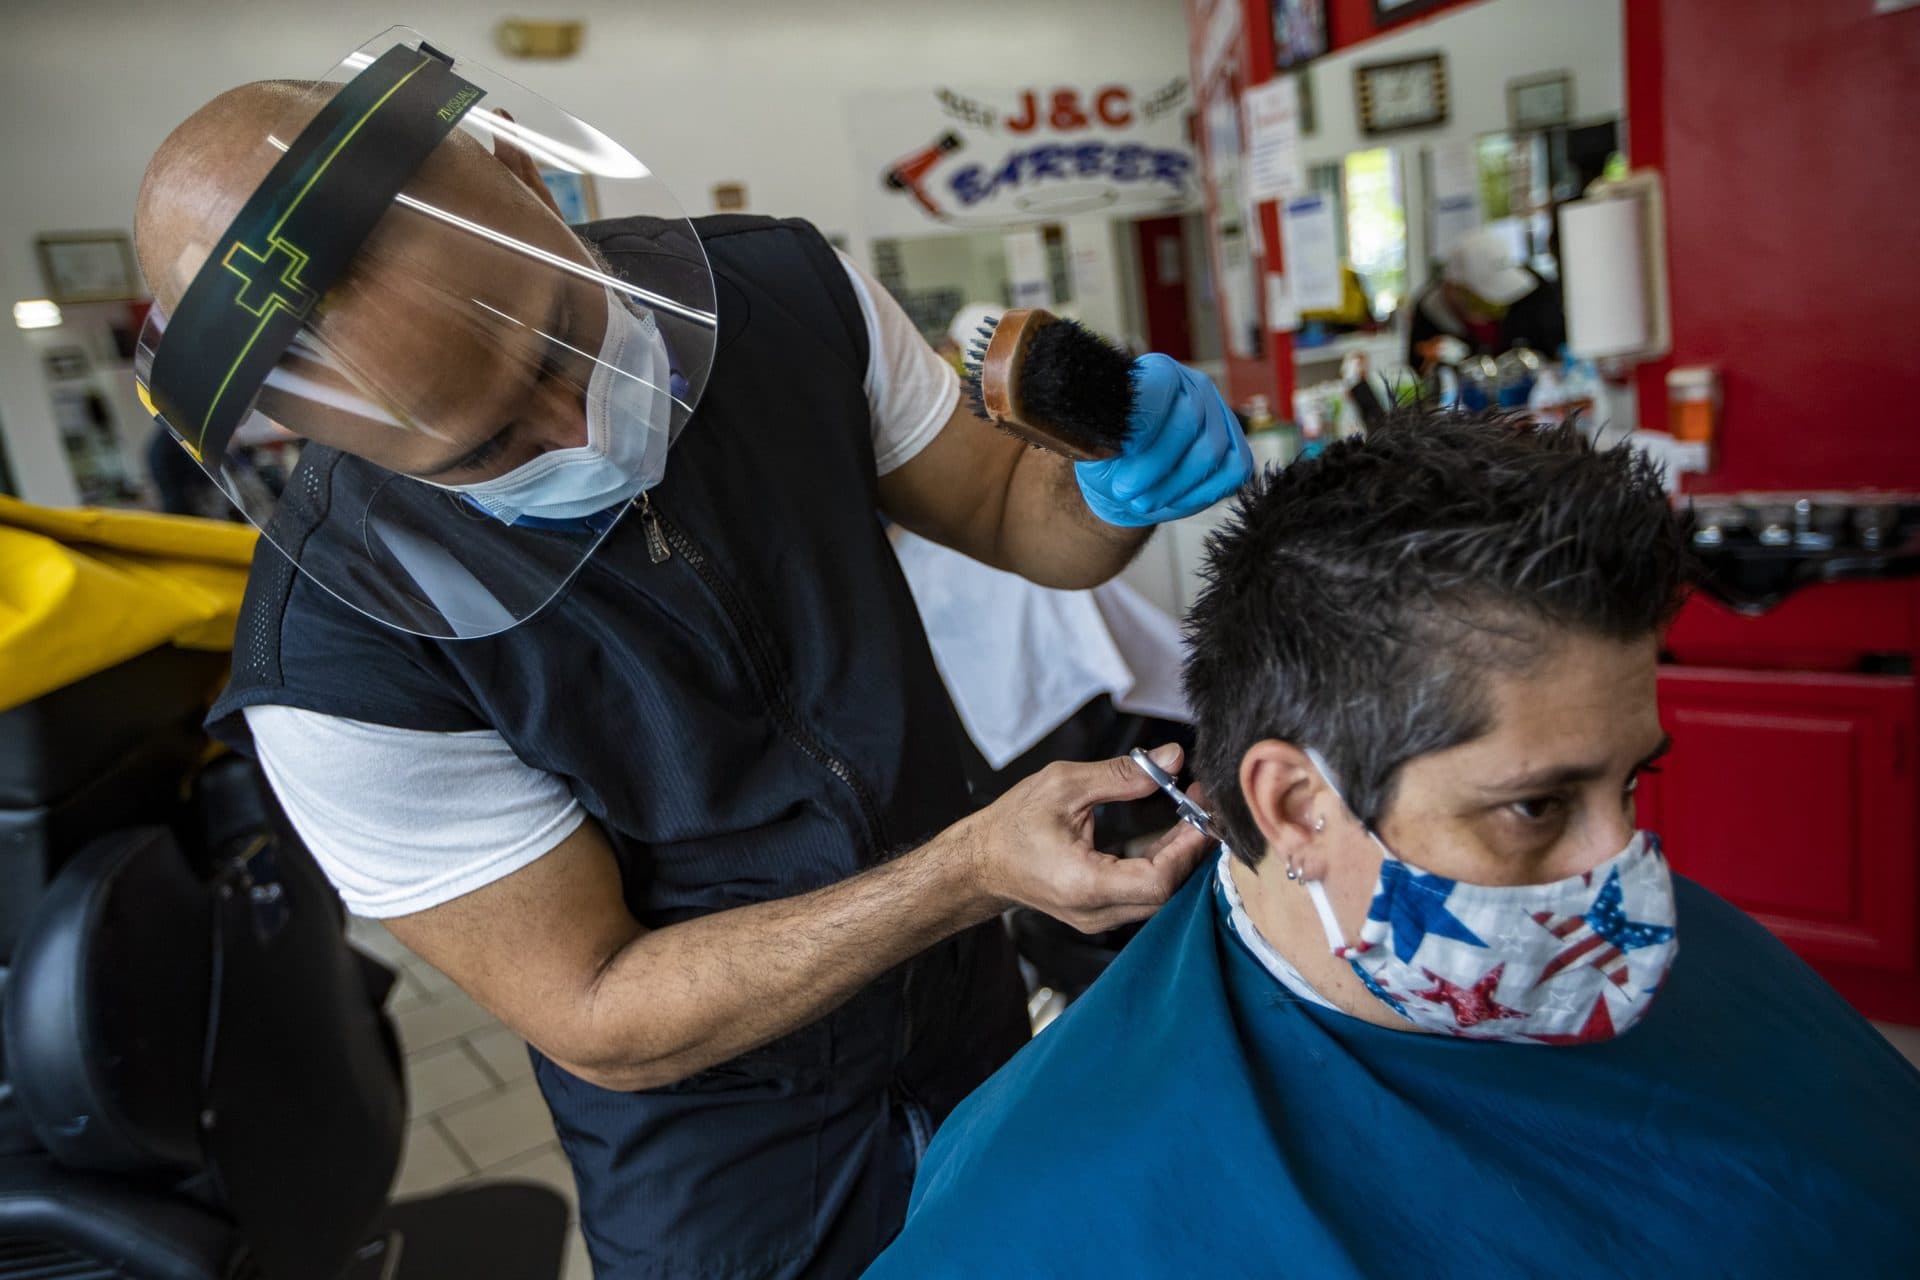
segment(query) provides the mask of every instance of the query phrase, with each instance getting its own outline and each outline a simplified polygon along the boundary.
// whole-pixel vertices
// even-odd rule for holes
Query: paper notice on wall
[[[1461,197],[1472,197],[1477,208],[1479,185],[1475,150],[1470,141],[1436,143],[1430,150],[1432,185],[1432,198],[1436,200]]]
[[[1478,199],[1471,195],[1453,195],[1436,198],[1433,203],[1433,220],[1431,254],[1436,258],[1444,258],[1460,239],[1480,226],[1481,218]]]
[[[1107,292],[1107,274],[1105,258],[1097,247],[1076,244],[1071,250],[1071,271],[1075,299],[1083,303],[1089,300],[1103,298]]]
[[[1185,271],[1183,239],[1172,235],[1161,235],[1155,241],[1155,263],[1154,284],[1161,286],[1177,285],[1183,283]]]
[[[1333,205],[1324,193],[1285,201],[1282,219],[1282,256],[1294,308],[1301,312],[1338,309],[1344,299]]]
[[[1471,141],[1436,143],[1429,151],[1432,187],[1430,197],[1432,223],[1430,253],[1433,258],[1441,258],[1464,236],[1479,227],[1483,220],[1476,153]]]
[[[1017,308],[1048,307],[1054,303],[1047,265],[1045,248],[1040,229],[1026,228],[1004,233],[1007,271],[1012,306]]]
[[[1299,314],[1293,303],[1285,274],[1270,271],[1266,276],[1266,322],[1269,330],[1275,332],[1289,332],[1299,328]]]
[[[1299,151],[1298,93],[1293,76],[1276,78],[1243,94],[1244,116],[1248,133],[1248,195],[1253,200],[1287,199],[1303,193],[1305,186]]]

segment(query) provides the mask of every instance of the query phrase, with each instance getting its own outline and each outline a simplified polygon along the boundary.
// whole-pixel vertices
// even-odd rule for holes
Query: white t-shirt
[[[452,900],[528,865],[568,837],[586,817],[563,778],[526,765],[493,730],[441,733],[380,726],[287,706],[261,705],[244,708],[262,768],[292,823],[354,914],[376,918],[410,914]],[[877,473],[883,476],[910,461],[936,437],[959,403],[958,374],[922,338],[895,300],[844,255],[840,255],[865,319],[870,354],[865,383]]]
[[[1090,590],[1052,590],[899,528],[894,529],[894,548],[915,600],[938,669],[966,731],[991,768],[1003,769],[1099,694],[1108,694],[1121,711],[1187,722],[1191,716],[1179,679],[1185,653],[1179,623],[1118,578]]]

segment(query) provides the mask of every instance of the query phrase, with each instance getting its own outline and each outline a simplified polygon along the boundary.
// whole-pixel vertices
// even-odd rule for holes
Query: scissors
[[[1209,812],[1178,787],[1174,778],[1156,764],[1144,750],[1135,747],[1130,753],[1130,758],[1173,802],[1180,818],[1209,839],[1224,845],[1224,838],[1218,831]]]

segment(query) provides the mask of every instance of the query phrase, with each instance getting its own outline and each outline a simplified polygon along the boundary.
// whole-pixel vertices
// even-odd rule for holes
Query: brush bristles
[[[980,325],[964,356],[963,386],[972,412],[982,420],[990,420],[985,404],[981,380],[985,355],[998,324],[998,317],[991,317]]]
[[[1018,371],[1021,418],[1100,457],[1124,452],[1134,400],[1132,362],[1126,354],[1094,332],[1072,320],[1063,319],[1040,327],[1034,334]]]

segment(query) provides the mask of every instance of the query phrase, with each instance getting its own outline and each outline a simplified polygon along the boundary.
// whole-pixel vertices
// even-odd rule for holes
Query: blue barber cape
[[[1299,1000],[1278,984],[1231,935],[1212,870],[1197,873],[1090,991],[953,1113],[925,1156],[903,1233],[867,1274],[885,1280],[945,1277],[1111,1277],[1920,1276],[1920,1074],[1810,970],[1751,919],[1692,882],[1677,880],[1681,951],[1662,993],[1643,1021],[1617,1040],[1575,1048],[1476,1042],[1385,1029]]]

